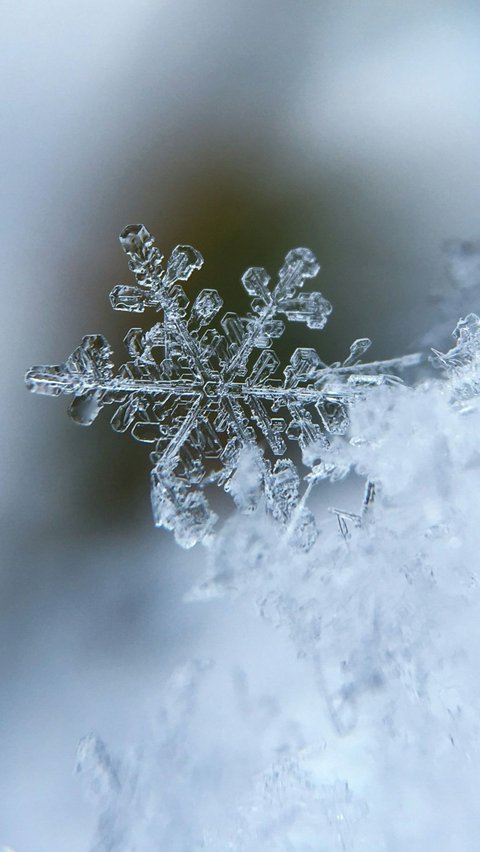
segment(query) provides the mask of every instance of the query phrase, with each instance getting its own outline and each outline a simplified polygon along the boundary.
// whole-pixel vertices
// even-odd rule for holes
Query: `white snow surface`
[[[480,599],[478,577],[479,530],[476,510],[480,483],[480,410],[478,400],[478,317],[469,314],[456,328],[457,343],[449,353],[435,357],[443,372],[432,371],[412,387],[401,385],[375,387],[352,407],[349,437],[333,441],[324,462],[351,466],[353,476],[375,483],[375,497],[361,514],[343,513],[343,534],[334,514],[327,512],[328,484],[315,506],[320,534],[310,553],[298,552],[261,509],[247,518],[237,514],[228,521],[209,551],[207,571],[187,596],[190,601],[224,597],[225,614],[216,627],[217,659],[194,659],[177,669],[165,685],[161,706],[148,731],[126,754],[111,754],[98,736],[85,737],[79,748],[78,769],[100,815],[92,850],[117,852],[163,850],[297,850],[317,852],[340,850],[442,850],[477,850],[480,816],[478,805],[479,733]],[[242,664],[238,663],[238,635],[243,636]]]

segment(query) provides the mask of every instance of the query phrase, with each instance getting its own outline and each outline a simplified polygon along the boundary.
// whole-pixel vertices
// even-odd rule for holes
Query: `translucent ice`
[[[244,273],[241,283],[252,300],[252,310],[243,317],[227,311],[215,327],[212,323],[224,304],[216,289],[203,289],[191,303],[181,284],[204,263],[199,251],[189,246],[177,246],[166,263],[145,225],[127,226],[119,238],[135,277],[135,284],[116,285],[109,296],[114,309],[139,313],[151,307],[158,319],[148,332],[132,327],[124,340],[130,359],[115,372],[110,346],[102,335],[88,335],[62,365],[31,368],[25,379],[30,390],[55,396],[63,393],[75,396],[69,411],[75,422],[89,426],[104,406],[113,405],[112,426],[118,432],[129,431],[135,439],[152,445],[152,501],[155,523],[173,530],[179,543],[187,547],[209,537],[216,519],[204,489],[214,482],[233,494],[239,506],[249,511],[263,490],[268,510],[280,521],[286,524],[299,499],[300,479],[288,454],[288,442],[298,442],[306,465],[319,464],[332,436],[345,435],[349,426],[348,407],[370,387],[394,378],[389,374],[417,362],[415,357],[363,364],[359,360],[371,343],[367,338],[355,341],[345,362],[326,366],[314,348],[297,348],[282,373],[279,359],[270,345],[284,332],[284,319],[305,323],[309,329],[322,330],[333,308],[319,292],[301,292],[307,280],[316,276],[320,267],[309,248],[290,250],[274,284],[265,269],[253,266]],[[256,453],[255,489],[239,485],[239,468],[248,448]],[[310,533],[300,537],[304,547],[316,537]],[[240,498],[243,489],[250,496]]]
[[[174,530],[179,542],[187,547],[200,539],[211,543],[189,600],[231,599],[207,611],[206,656],[218,664],[191,663],[178,669],[166,687],[158,718],[136,748],[112,757],[100,738],[87,736],[79,746],[77,768],[99,814],[92,852],[187,852],[191,850],[303,852],[478,851],[480,609],[478,497],[480,490],[480,318],[463,310],[450,349],[440,340],[419,381],[407,387],[396,373],[420,363],[417,354],[385,362],[361,363],[371,341],[356,339],[344,360],[327,365],[313,347],[298,347],[284,366],[270,344],[282,334],[285,320],[300,320],[314,328],[323,325],[331,308],[321,295],[301,291],[319,267],[308,250],[290,252],[275,284],[263,268],[250,268],[241,279],[253,305],[245,317],[222,312],[222,299],[215,289],[203,289],[191,304],[179,283],[201,264],[198,252],[183,246],[165,264],[144,226],[134,226],[121,235],[137,282],[115,290],[114,305],[124,310],[155,309],[155,322],[148,331],[133,327],[125,339],[129,360],[115,372],[108,343],[99,335],[87,337],[63,365],[32,368],[26,380],[33,391],[74,395],[72,416],[87,425],[106,404],[114,405],[113,427],[152,445],[152,499],[156,523]],[[339,482],[352,470],[366,482],[363,498],[344,489],[335,509],[313,515],[306,502],[317,482]],[[239,509],[215,536],[206,487],[215,484],[225,488]],[[458,249],[456,275],[469,280],[477,276],[473,250]],[[302,474],[291,444],[296,441],[308,470]]]

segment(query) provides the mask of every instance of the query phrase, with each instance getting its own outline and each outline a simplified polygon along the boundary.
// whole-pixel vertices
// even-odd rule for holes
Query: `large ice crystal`
[[[313,348],[296,348],[284,370],[271,344],[283,334],[286,320],[304,323],[309,329],[322,330],[331,312],[331,304],[318,292],[301,292],[307,280],[316,277],[320,266],[311,251],[302,247],[289,252],[273,286],[265,269],[256,266],[245,271],[241,281],[251,300],[251,311],[243,317],[229,311],[215,324],[224,302],[216,289],[203,289],[191,304],[181,284],[203,265],[203,257],[191,246],[176,246],[166,264],[149,231],[141,224],[126,227],[119,237],[137,284],[115,286],[110,295],[113,309],[139,313],[152,308],[161,318],[147,331],[133,327],[124,340],[130,359],[115,372],[111,347],[101,334],[88,335],[62,365],[32,367],[25,379],[31,391],[52,395],[71,394],[70,416],[79,424],[90,425],[104,406],[113,405],[112,427],[119,432],[129,431],[135,439],[152,445],[151,495],[155,524],[174,530],[177,541],[186,548],[208,538],[216,520],[204,489],[215,483],[231,493],[241,510],[252,511],[263,494],[271,514],[286,525],[301,546],[308,548],[315,539],[314,521],[300,496],[300,477],[286,450],[289,442],[299,443],[305,464],[317,471],[307,486],[334,473],[320,463],[331,438],[347,432],[349,406],[371,386],[395,381],[394,373],[419,361],[416,355],[384,362],[362,363],[360,359],[371,345],[367,338],[355,340],[345,361],[326,365]],[[239,490],[237,472],[246,466],[245,456],[252,460],[248,495]]]

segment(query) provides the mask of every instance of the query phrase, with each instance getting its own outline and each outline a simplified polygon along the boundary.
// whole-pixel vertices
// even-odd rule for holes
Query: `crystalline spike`
[[[298,248],[292,250],[287,253],[284,264],[279,273],[279,282],[275,290],[275,298],[278,300],[292,296],[298,288],[303,287],[305,280],[316,276],[320,269],[320,265],[311,250],[304,248]]]
[[[266,270],[260,267],[252,267],[244,273],[241,280],[246,291],[249,295],[266,303],[270,301],[271,295],[268,289],[268,285],[270,281],[270,277],[266,271]]]
[[[175,284],[170,288],[169,293],[170,299],[173,301],[174,305],[172,303],[168,306],[175,315],[182,318],[186,315],[189,302],[189,300],[186,294],[180,285]]]
[[[65,365],[39,366],[32,367],[26,374],[25,381],[27,389],[33,392],[53,396],[57,396],[63,393],[75,393],[75,384],[70,381],[68,376],[65,371]]]
[[[109,379],[112,375],[111,349],[105,338],[101,335],[88,335],[83,338],[82,343],[69,357],[66,362],[66,367],[68,371],[72,373],[77,372],[86,376],[90,376],[95,377],[99,375]]]
[[[90,425],[102,407],[104,394],[112,382],[113,367],[111,358],[112,350],[103,335],[88,335],[83,338],[82,343],[67,359],[65,363],[60,365],[35,367],[26,374],[25,380],[28,389],[35,392],[55,396],[62,394],[74,394],[75,398],[69,409],[72,419],[80,425]]]
[[[369,364],[357,362],[370,343],[365,338],[355,341],[345,362],[326,366],[314,348],[297,348],[279,378],[280,361],[270,345],[285,331],[282,316],[316,330],[325,327],[332,305],[318,292],[300,292],[308,279],[316,275],[320,267],[311,251],[302,248],[289,251],[272,290],[268,273],[261,267],[249,268],[241,280],[253,303],[245,317],[229,312],[221,318],[218,329],[211,325],[223,304],[216,289],[202,289],[191,305],[181,285],[204,262],[200,253],[190,246],[176,246],[166,264],[144,225],[129,225],[119,238],[135,277],[135,283],[115,287],[110,295],[114,309],[129,311],[155,310],[155,322],[148,331],[133,327],[124,338],[129,360],[114,371],[111,347],[102,335],[88,335],[62,365],[34,367],[25,376],[28,389],[54,396],[66,393],[74,397],[69,413],[78,424],[90,425],[103,406],[113,405],[112,428],[119,432],[129,432],[136,440],[153,445],[152,502],[155,524],[174,530],[177,540],[185,547],[209,538],[216,517],[209,507],[205,488],[214,483],[226,489],[246,509],[258,505],[262,490],[268,510],[289,530],[299,545],[307,549],[315,534],[306,508],[300,500],[300,481],[293,462],[285,457],[289,440],[299,442],[303,463],[313,469],[304,494],[321,478],[341,478],[349,469],[321,458],[329,446],[328,434],[341,435],[348,429],[348,407],[372,385],[397,380],[394,372],[419,363],[418,355]],[[440,359],[444,368],[457,369],[474,361],[480,335],[480,320],[472,314],[457,326],[457,345]],[[478,380],[472,377],[460,392],[465,396]],[[254,459],[252,475],[242,459]]]
[[[316,351],[311,348],[297,348],[291,357],[290,364],[285,370],[285,384],[289,387],[296,387],[300,381],[308,381],[316,378],[318,371],[326,367]]]
[[[351,538],[351,534],[349,530],[349,523],[355,528],[360,528],[362,524],[362,520],[360,515],[354,513],[350,513],[333,507],[329,507],[328,511],[336,516],[340,532],[343,538],[347,541]]]
[[[217,368],[223,367],[226,363],[228,358],[228,345],[224,336],[215,329],[210,328],[205,331],[200,340],[200,346],[203,354],[206,361],[210,363]]]
[[[302,294],[295,298],[283,300],[279,306],[280,311],[285,314],[290,321],[299,322],[305,322],[309,328],[320,330],[326,325],[329,316],[332,311],[332,305],[319,293],[309,293],[307,294]]]
[[[144,412],[145,410],[144,400],[137,396],[133,396],[129,398],[128,402],[119,407],[111,419],[111,424],[113,429],[118,432],[126,432],[134,422],[139,411]]]
[[[202,461],[201,447],[196,443],[194,439],[191,439],[183,445],[179,453],[179,461],[177,469],[177,476],[189,485],[193,483],[198,484],[203,480],[206,471]]]
[[[238,347],[244,338],[246,331],[246,326],[247,324],[245,319],[232,312],[227,312],[222,319],[221,325],[225,332],[228,339],[233,346]]]
[[[268,331],[269,324],[265,323],[259,324],[254,321],[247,323],[247,332],[249,341],[252,348],[266,348],[270,345],[271,341]],[[241,364],[242,362],[246,367],[247,360],[251,353],[250,349],[245,347]]]
[[[280,360],[273,350],[267,350],[262,352],[254,365],[251,373],[248,379],[249,383],[253,385],[263,383],[276,371],[280,364]]]
[[[192,306],[192,318],[197,318],[202,326],[209,323],[223,306],[223,302],[217,290],[211,289],[203,289],[196,298]]]
[[[257,424],[267,440],[272,451],[276,456],[283,455],[286,450],[286,446],[284,441],[279,433],[274,427],[271,417],[262,402],[257,398],[253,397],[248,400],[249,405],[253,419]]]
[[[156,275],[161,275],[161,266],[163,257],[159,250],[154,245],[154,238],[144,225],[138,224],[127,226],[121,233],[119,239],[121,245],[123,249],[129,257],[129,267],[136,277],[138,283],[140,283],[151,278]]]
[[[112,307],[116,310],[131,312],[143,312],[148,304],[148,295],[146,291],[138,287],[123,285],[117,285],[112,290],[109,297]]]
[[[306,475],[306,480],[314,484],[318,482],[326,479],[332,482],[336,482],[345,478],[348,474],[350,470],[349,464],[340,464],[333,462],[320,461],[312,466],[310,473]]]
[[[233,435],[227,442],[221,454],[221,460],[223,464],[226,477],[227,478],[233,474],[238,462],[239,457],[242,452],[246,450],[242,445],[237,436],[238,435]],[[225,428],[224,426],[218,428]],[[218,422],[217,419],[215,426]]]
[[[124,339],[124,343],[130,356],[135,359],[144,357],[145,345],[144,334],[142,328],[131,328]]]
[[[265,334],[269,341],[281,337],[285,329],[285,323],[281,320],[267,320],[264,324],[264,330]]]
[[[200,252],[192,247],[187,245],[179,245],[174,249],[168,262],[165,274],[164,279],[167,284],[171,285],[180,280],[185,281],[190,277],[193,271],[202,267],[204,260]]]
[[[199,420],[196,431],[196,440],[201,446],[205,458],[218,458],[222,451],[222,445],[219,440],[216,432],[209,420],[205,416]]]

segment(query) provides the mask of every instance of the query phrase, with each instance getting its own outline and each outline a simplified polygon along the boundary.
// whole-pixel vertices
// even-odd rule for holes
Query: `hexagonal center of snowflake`
[[[211,379],[204,384],[203,389],[205,396],[209,398],[217,398],[223,396],[226,390],[224,382],[221,376],[217,375],[214,379]]]

